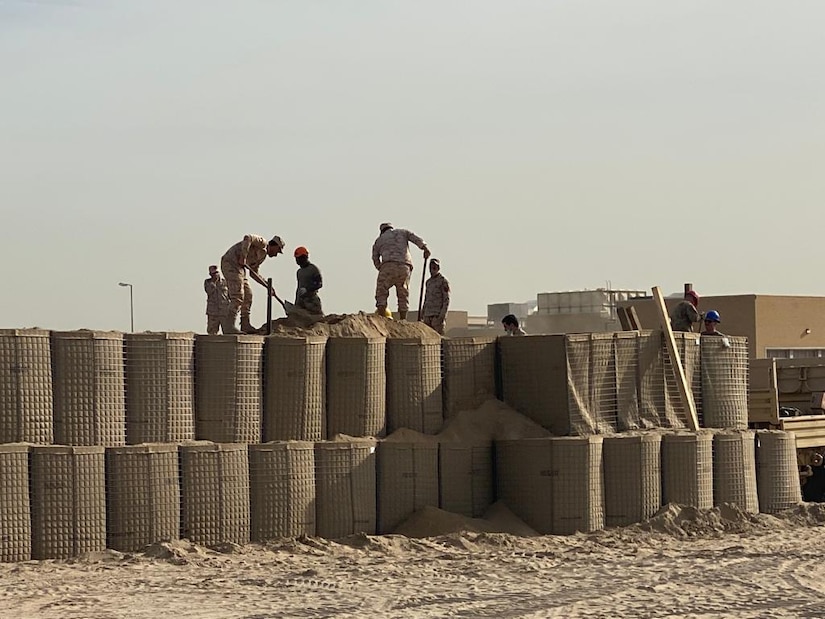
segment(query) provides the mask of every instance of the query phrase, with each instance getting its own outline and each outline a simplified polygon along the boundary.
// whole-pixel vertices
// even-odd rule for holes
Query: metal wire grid
[[[491,443],[476,444],[450,443],[441,442],[439,446],[439,475],[440,505],[441,509],[473,518],[482,517],[494,500],[493,448]]]
[[[251,525],[251,540],[260,541],[281,537],[312,536],[316,535],[315,508],[315,466],[314,443],[294,441],[290,442],[273,442],[249,446]]]
[[[713,454],[712,449],[713,433],[706,431],[696,433],[684,431],[685,432],[664,433],[662,443],[662,495],[664,504],[672,503],[694,507],[700,509],[710,509],[713,505]]]
[[[536,531],[542,534],[550,534],[553,528],[553,469],[551,444],[552,438],[537,438],[501,441],[496,441],[495,446],[496,497],[505,503],[509,509]]]
[[[181,522],[178,449],[176,444],[146,444],[110,448],[106,449],[106,474],[108,547],[123,552],[135,552],[151,544],[164,540],[173,540],[179,538]]]
[[[378,534],[391,533],[411,515],[426,506],[439,507],[438,443],[378,442],[376,463],[377,481],[377,510]]]
[[[376,534],[376,443],[373,439],[355,442],[316,442],[315,447],[316,489],[316,534],[329,539],[336,539],[357,533]]]
[[[68,332],[52,332],[53,395],[54,401],[54,441],[59,444],[83,446],[117,446],[125,444],[126,432],[123,333],[79,330]]]
[[[231,335],[225,336],[195,335],[196,374],[196,438],[221,443],[260,443],[263,390],[263,336],[247,335]]]
[[[603,436],[591,436],[584,437],[555,437],[551,439],[552,485],[553,516],[552,533],[562,535],[599,530],[604,528],[604,493],[602,467],[602,456]]]
[[[326,417],[326,337],[287,338],[274,336],[266,338],[265,350],[266,354],[265,367],[263,436],[266,442],[293,440],[312,441],[321,440],[327,438]]]
[[[29,480],[29,446],[9,444],[0,446],[0,562],[27,561],[31,559],[31,510]]]
[[[386,435],[386,381],[385,358],[386,338],[333,337],[328,340],[326,373],[327,385],[327,431],[329,439],[338,434],[359,437],[377,437]]]
[[[444,416],[447,420],[462,410],[474,410],[488,399],[496,397],[496,337],[477,338],[469,337],[467,338],[443,338],[442,343],[443,385],[443,399]]]
[[[614,348],[616,375],[617,427],[618,431],[638,429],[644,427],[640,413],[639,344],[639,332],[617,332],[614,337]]]
[[[796,440],[794,434],[782,431],[760,430],[757,434],[757,485],[760,512],[771,514],[779,512],[798,504],[802,501],[796,454]]]
[[[662,506],[661,485],[661,433],[649,433],[621,434],[605,437],[603,444],[603,463],[605,498],[605,525],[609,527],[624,526],[643,521],[653,516]]]
[[[182,536],[196,543],[212,547],[227,543],[242,545],[250,541],[249,463],[246,444],[191,444],[179,446],[181,478],[181,528]]]
[[[420,432],[433,435],[439,432],[443,424],[441,365],[441,340],[427,340],[420,338],[390,338],[386,343],[387,431],[390,433],[400,428],[407,428]]]
[[[50,331],[38,329],[0,329],[0,443],[24,442],[49,445],[53,440],[53,404]]]
[[[582,435],[615,432],[617,428],[618,409],[617,366],[613,333],[594,333],[592,334],[572,334],[565,336],[567,363],[568,400],[571,434]]]
[[[756,477],[755,450],[755,434],[750,431],[718,431],[713,436],[713,454],[714,504],[719,505],[726,503],[734,504],[744,511],[754,513],[759,513],[759,506]]]
[[[104,447],[32,446],[31,451],[31,513],[32,559],[66,559],[84,553],[106,550],[106,518],[105,467]]]
[[[720,337],[704,336],[701,340],[701,370],[703,401],[704,424],[708,427],[747,429],[748,419],[748,353],[747,338],[730,336]]]
[[[132,444],[164,442],[179,442],[195,439],[194,405],[195,373],[194,333],[142,333],[124,335],[127,443]]]

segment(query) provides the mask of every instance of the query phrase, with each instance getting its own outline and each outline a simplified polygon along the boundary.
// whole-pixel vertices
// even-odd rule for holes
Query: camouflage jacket
[[[236,265],[240,263],[242,257],[248,267],[257,272],[260,266],[267,257],[267,240],[260,236],[256,235],[245,235],[243,240],[232,246],[224,255],[222,260],[227,260]]]
[[[436,316],[443,320],[446,316],[450,300],[450,286],[448,280],[440,273],[426,280],[426,291],[422,311],[422,317]]]
[[[207,297],[206,314],[212,316],[222,316],[226,314],[230,303],[227,284],[223,277],[219,276],[217,282],[211,278],[207,278],[204,282],[204,287]]]
[[[677,304],[670,313],[671,327],[672,331],[678,331],[689,332],[693,330],[693,324],[700,322],[701,316],[695,306],[688,301],[684,300]]]
[[[406,264],[412,268],[413,267],[411,255],[409,251],[409,242],[413,243],[421,249],[425,250],[427,246],[423,239],[408,230],[391,228],[381,233],[374,243],[372,250],[372,259],[376,269],[380,269],[381,264],[385,262],[394,262]]]

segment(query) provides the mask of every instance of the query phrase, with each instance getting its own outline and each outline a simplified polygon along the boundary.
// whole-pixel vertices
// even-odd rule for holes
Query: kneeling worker
[[[317,293],[322,287],[322,278],[320,270],[313,264],[309,260],[309,254],[306,247],[300,246],[295,249],[294,254],[296,262],[300,267],[297,272],[297,288],[295,302],[295,306],[313,314],[323,314],[321,301]]]

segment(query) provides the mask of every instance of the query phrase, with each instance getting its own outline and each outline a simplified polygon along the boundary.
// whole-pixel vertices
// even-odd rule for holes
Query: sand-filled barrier
[[[27,561],[31,559],[31,511],[29,477],[29,446],[17,444],[0,445],[0,562]]]
[[[356,314],[334,314],[312,319],[311,324],[301,316],[283,318],[272,321],[272,335],[292,337],[323,336],[330,338],[334,337],[399,338],[420,338],[431,339],[440,337],[436,332],[422,322],[410,322],[392,319],[374,314],[360,312]]]
[[[339,434],[363,437],[386,435],[386,383],[385,354],[386,340],[383,336],[369,337],[351,336],[347,337],[331,337],[327,344],[327,432],[329,438]]]
[[[0,329],[0,443],[25,442],[29,443],[50,444],[53,440],[53,394],[50,332],[42,329]]]
[[[534,438],[532,439],[504,440],[495,442],[496,482],[497,497],[515,514],[529,526],[540,534],[551,534],[553,529],[553,468],[551,442],[553,438]]]
[[[443,374],[443,410],[445,419],[449,419],[461,411],[475,409],[489,399],[496,397],[496,337],[468,337],[464,338],[446,338],[442,340]]]
[[[416,511],[426,506],[439,507],[438,444],[433,442],[408,442],[380,441],[377,446],[376,466],[377,470],[377,509],[378,525],[377,529],[379,534],[391,533],[395,528]]]
[[[599,530],[604,527],[604,498],[602,467],[603,436],[588,436],[586,437],[555,437],[551,439],[552,487],[552,533],[564,535]]]
[[[400,428],[407,428],[428,434],[435,434],[440,430],[443,423],[441,365],[441,339],[407,338],[388,338],[386,342],[386,375],[387,397],[386,401],[387,431],[392,432]]]
[[[748,347],[746,338],[733,336],[717,337],[706,336],[701,339],[701,366],[703,422],[706,427],[746,429],[748,422]]]
[[[751,431],[726,430],[713,433],[714,505],[733,504],[745,512],[759,513],[759,506],[756,477],[755,442],[755,434]]]
[[[605,525],[609,527],[624,526],[643,521],[653,516],[661,508],[661,434],[652,432],[648,433],[639,432],[630,434],[620,434],[604,437],[603,448],[605,500]]]
[[[662,500],[664,504],[671,503],[703,509],[713,508],[713,433],[708,431],[690,432],[663,433],[662,446]]]
[[[349,442],[337,441],[319,442],[315,444],[316,490],[316,535],[330,539],[336,539],[356,533],[376,534],[376,442],[371,440]]]
[[[464,442],[441,442],[439,446],[439,473],[440,507],[446,511],[472,518],[482,517],[493,502],[495,497],[492,442],[486,442],[473,444]]]
[[[760,512],[773,514],[797,505],[802,501],[797,464],[795,436],[791,433],[780,431],[759,430],[757,434],[757,485]]]

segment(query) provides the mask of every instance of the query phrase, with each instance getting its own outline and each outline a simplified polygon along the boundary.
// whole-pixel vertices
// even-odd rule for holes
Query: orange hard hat
[[[309,254],[307,248],[303,246],[298,246],[294,251],[294,257],[296,258],[302,256],[308,256]]]

